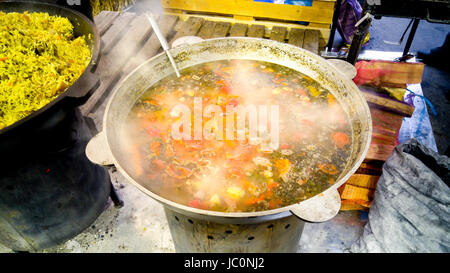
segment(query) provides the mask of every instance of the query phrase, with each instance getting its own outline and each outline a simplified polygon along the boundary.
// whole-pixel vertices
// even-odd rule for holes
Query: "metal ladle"
[[[162,47],[168,57],[171,64],[178,78],[180,77],[180,74],[177,67],[175,62],[170,52],[169,51],[169,46],[157,23],[152,13],[145,13],[145,14],[150,22],[151,25]]]

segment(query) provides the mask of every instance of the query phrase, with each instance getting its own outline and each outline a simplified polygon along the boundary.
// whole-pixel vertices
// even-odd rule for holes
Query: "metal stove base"
[[[296,253],[304,226],[304,222],[292,215],[278,220],[264,222],[257,224],[222,224],[191,218],[166,208],[164,208],[172,237],[175,246],[176,252],[183,253],[285,253]]]

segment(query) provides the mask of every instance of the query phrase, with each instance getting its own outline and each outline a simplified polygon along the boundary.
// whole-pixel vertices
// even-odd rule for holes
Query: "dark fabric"
[[[341,2],[341,6],[339,14],[338,22],[337,27],[338,31],[346,44],[351,44],[354,35],[357,29],[355,25],[360,18],[361,17],[362,9],[358,1],[354,0],[337,0]]]
[[[391,155],[383,166],[383,172],[378,182],[374,200],[369,213],[369,220],[364,229],[362,236],[351,247],[351,252],[450,252],[450,190],[449,186],[450,164],[450,158],[439,154],[422,145],[417,140],[413,139],[396,147]]]

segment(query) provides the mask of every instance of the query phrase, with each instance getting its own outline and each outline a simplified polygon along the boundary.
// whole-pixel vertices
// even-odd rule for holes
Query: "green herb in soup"
[[[170,76],[163,79],[149,89],[137,102],[129,114],[126,127],[126,137],[122,148],[125,153],[130,155],[125,167],[136,180],[153,192],[169,200],[195,208],[225,212],[249,212],[275,209],[299,202],[320,193],[335,183],[345,166],[351,151],[352,137],[350,124],[345,113],[333,95],[312,79],[292,69],[271,63],[246,60],[227,60],[200,64],[181,71],[181,78]],[[230,117],[227,108],[252,105],[278,105],[279,146],[266,145],[266,138],[250,135],[248,131],[249,115],[245,120],[245,137],[240,139],[194,139],[194,129],[191,127],[192,140],[172,138],[173,125],[183,118],[172,110],[179,104],[187,105],[192,109],[196,98],[201,98],[203,112],[206,105],[216,105],[224,112],[220,117],[203,117],[201,125],[208,125],[212,132],[226,136],[226,119]],[[188,120],[195,121],[195,108]],[[237,123],[237,115],[232,114],[231,119]]]

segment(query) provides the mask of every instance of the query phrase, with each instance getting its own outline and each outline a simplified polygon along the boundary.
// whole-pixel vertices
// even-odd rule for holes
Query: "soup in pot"
[[[163,79],[154,85],[139,98],[127,117],[125,138],[122,146],[123,152],[129,155],[125,167],[132,177],[151,191],[169,200],[195,208],[224,212],[250,212],[274,209],[297,203],[318,194],[334,184],[347,164],[352,145],[351,125],[344,110],[334,96],[317,82],[298,71],[272,63],[247,60],[226,60],[204,63],[182,70],[180,79],[172,75]]]

